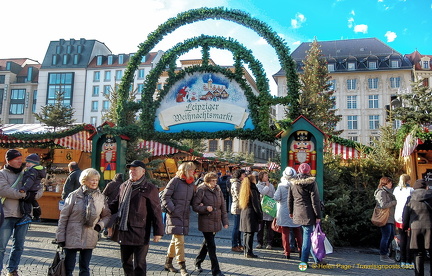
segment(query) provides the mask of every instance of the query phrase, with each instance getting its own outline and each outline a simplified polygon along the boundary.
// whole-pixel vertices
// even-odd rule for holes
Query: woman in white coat
[[[79,275],[85,276],[90,275],[90,271],[89,266],[93,250],[96,246],[99,232],[103,229],[110,219],[111,214],[107,204],[107,199],[100,191],[98,187],[100,176],[99,172],[91,167],[82,171],[79,180],[81,184],[80,188],[69,194],[65,201],[65,205],[60,214],[56,236],[59,246],[63,247],[65,251],[65,263],[66,273],[68,276],[72,275],[75,267],[77,251],[80,251],[79,260]]]
[[[291,251],[290,244],[290,232],[292,228],[294,236],[296,241],[297,247],[299,254],[301,254],[301,246],[303,242],[301,230],[300,225],[295,224],[289,216],[290,213],[288,207],[288,194],[291,183],[290,184],[289,180],[296,175],[296,171],[292,167],[288,167],[283,171],[283,175],[281,178],[281,182],[278,186],[273,198],[277,201],[277,210],[276,221],[277,225],[282,226],[282,243],[284,250],[284,254],[285,258],[289,259]]]

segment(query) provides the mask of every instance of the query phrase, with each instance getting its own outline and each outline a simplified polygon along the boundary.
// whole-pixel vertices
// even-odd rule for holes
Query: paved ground
[[[325,258],[330,265],[317,269],[311,269],[301,272],[298,267],[299,263],[298,254],[293,253],[290,260],[283,259],[282,248],[274,248],[273,250],[255,249],[254,253],[261,257],[257,259],[245,259],[242,254],[231,251],[230,235],[231,228],[223,230],[217,234],[216,239],[218,257],[222,271],[227,275],[257,275],[261,276],[268,275],[352,275],[415,275],[412,270],[400,269],[397,263],[391,267],[378,261],[379,256],[377,248],[335,248],[335,252]],[[29,231],[25,249],[19,270],[20,274],[26,276],[45,275],[54,255],[56,246],[51,243],[55,236],[56,223],[52,221],[38,224],[32,224]],[[92,275],[104,276],[109,275],[123,275],[119,260],[120,256],[118,244],[109,240],[101,239],[93,253],[91,264]],[[163,271],[163,264],[170,237],[165,235],[161,242],[151,244],[148,256],[148,275],[158,275],[177,276],[180,275]],[[191,275],[211,275],[209,260],[203,263],[203,272],[199,274],[193,268],[193,261],[202,241],[202,234],[194,228],[186,239],[186,248],[187,266]],[[194,213],[191,218],[191,226],[197,226],[197,217]],[[6,261],[10,247],[8,247],[5,258]]]

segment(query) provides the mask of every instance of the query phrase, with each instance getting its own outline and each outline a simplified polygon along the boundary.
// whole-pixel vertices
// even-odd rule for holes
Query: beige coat
[[[65,242],[65,248],[72,249],[91,249],[95,248],[98,240],[98,232],[94,230],[94,225],[99,224],[102,230],[110,219],[111,213],[108,207],[106,198],[99,190],[94,193],[93,197],[96,210],[96,214],[100,216],[96,218],[91,226],[84,226],[83,218],[85,207],[82,185],[80,188],[70,193],[65,202],[65,204],[60,214],[56,236],[58,242]]]

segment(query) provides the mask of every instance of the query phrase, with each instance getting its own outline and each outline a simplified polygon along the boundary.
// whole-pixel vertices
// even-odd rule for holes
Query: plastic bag
[[[277,205],[276,201],[272,198],[266,195],[264,195],[261,202],[262,210],[266,213],[273,217],[276,217],[277,209]]]
[[[326,255],[326,253],[324,241],[326,237],[325,233],[321,230],[320,224],[318,223],[315,228],[311,236],[312,249],[314,254],[318,260],[318,261],[322,261]]]

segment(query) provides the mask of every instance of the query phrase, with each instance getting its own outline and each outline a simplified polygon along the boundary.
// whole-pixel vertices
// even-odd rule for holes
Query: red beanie
[[[301,174],[309,174],[311,170],[310,166],[306,163],[303,163],[299,166],[298,171]]]

